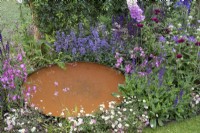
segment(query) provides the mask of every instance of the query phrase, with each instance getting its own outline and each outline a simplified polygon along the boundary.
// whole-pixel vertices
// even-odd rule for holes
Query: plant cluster
[[[17,103],[22,100],[21,97],[22,93],[21,92],[21,87],[22,83],[26,80],[27,74],[26,66],[23,61],[23,54],[20,53],[16,55],[10,53],[10,46],[8,42],[6,45],[3,43],[3,39],[1,33],[0,36],[0,41],[1,45],[0,50],[0,60],[1,64],[0,69],[0,100],[0,107],[1,112],[7,112],[11,103]]]
[[[113,31],[110,35],[107,30],[106,32],[106,27],[104,26],[100,26],[95,28],[91,27],[91,31],[84,31],[83,26],[80,22],[79,26],[79,30],[76,34],[73,30],[68,34],[63,33],[65,32],[57,32],[56,35],[56,41],[55,41],[53,46],[56,52],[59,53],[61,52],[66,54],[66,53],[72,57],[72,61],[85,61],[96,62],[112,66],[114,63],[114,54],[117,49],[121,50],[125,50],[125,46],[124,42],[121,38],[121,36],[118,31]]]

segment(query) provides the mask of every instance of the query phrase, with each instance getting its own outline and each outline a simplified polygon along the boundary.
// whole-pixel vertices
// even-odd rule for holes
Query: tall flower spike
[[[127,4],[131,15],[131,18],[136,19],[137,22],[142,22],[145,18],[146,17],[142,15],[143,13],[142,9],[138,6],[137,1],[138,0],[127,0]]]
[[[2,36],[0,32],[0,42],[2,42]]]

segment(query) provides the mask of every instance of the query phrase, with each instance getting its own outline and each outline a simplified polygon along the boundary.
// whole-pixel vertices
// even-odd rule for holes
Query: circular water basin
[[[118,92],[118,84],[123,84],[125,80],[124,75],[117,71],[109,67],[102,65],[94,63],[78,62],[80,63],[70,63],[66,64],[66,69],[63,69],[55,65],[43,68],[37,71],[30,75],[24,85],[26,89],[25,88],[26,95],[30,95],[29,101],[29,105],[37,108],[41,110],[45,114],[56,116],[76,116],[81,110],[85,110],[85,114],[90,114],[98,110],[100,104],[105,104],[106,109],[108,106],[108,102],[113,101],[120,103],[121,99],[113,97],[112,94],[114,92]]]

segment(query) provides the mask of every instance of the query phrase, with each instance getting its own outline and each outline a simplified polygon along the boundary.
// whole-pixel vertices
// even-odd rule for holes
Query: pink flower
[[[132,68],[130,64],[129,64],[125,66],[125,70],[127,74],[131,72],[131,68]]]
[[[90,122],[91,126],[93,124],[96,124],[96,120],[95,119],[91,119]]]
[[[55,91],[54,94],[56,96],[58,96],[58,91]]]
[[[18,54],[17,59],[18,61],[22,61],[22,55],[20,54]]]
[[[117,59],[117,63],[120,63],[121,64],[123,60],[123,58],[121,57]]]
[[[56,80],[54,83],[55,86],[58,86],[58,82]]]
[[[127,0],[127,4],[131,15],[131,18],[136,19],[137,22],[142,22],[145,18],[146,17],[142,15],[143,13],[143,12],[139,6],[138,7],[137,0]]]
[[[64,87],[63,92],[66,92],[70,90],[69,88],[65,88]]]
[[[22,64],[20,66],[22,69],[26,67],[24,66],[26,65]]]
[[[121,63],[118,63],[114,65],[116,66],[114,67],[119,68],[120,64]]]

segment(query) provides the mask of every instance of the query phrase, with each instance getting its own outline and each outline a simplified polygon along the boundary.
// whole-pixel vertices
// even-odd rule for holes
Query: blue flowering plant
[[[83,25],[79,23],[79,29],[77,33],[73,30],[70,31],[69,34],[62,32],[58,31],[56,34],[56,40],[53,45],[53,47],[57,53],[61,52],[65,54],[69,54],[72,58],[71,62],[72,61],[78,61],[95,62],[108,65],[111,66],[113,65],[115,60],[114,56],[117,49],[124,50],[125,50],[125,45],[118,32],[114,31],[110,34],[106,30],[105,26],[91,27],[90,31],[88,31],[84,30]]]

